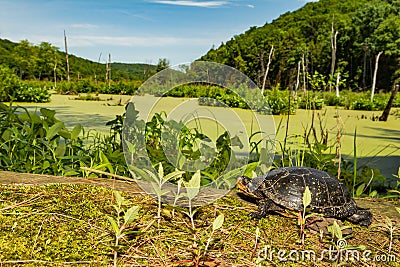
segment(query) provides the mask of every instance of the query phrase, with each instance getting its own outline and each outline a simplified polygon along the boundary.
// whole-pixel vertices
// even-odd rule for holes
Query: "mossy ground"
[[[318,234],[310,234],[306,237],[304,246],[299,244],[299,227],[296,219],[289,219],[278,215],[256,220],[248,219],[248,212],[256,207],[232,195],[200,208],[195,219],[195,229],[192,228],[189,218],[181,211],[165,206],[162,211],[162,217],[159,224],[157,218],[157,203],[151,198],[143,194],[127,195],[121,194],[134,205],[140,205],[139,217],[126,230],[135,230],[121,241],[118,249],[118,266],[256,266],[256,259],[260,260],[260,266],[332,266],[327,253],[322,261],[318,260],[323,250],[329,250],[331,237],[326,235],[321,238]],[[117,216],[111,206],[115,203],[112,190],[101,187],[88,185],[64,185],[56,184],[36,187],[30,186],[13,186],[9,185],[0,187],[0,266],[79,266],[105,266],[113,264],[113,234],[107,216]],[[385,232],[352,225],[353,235],[347,239],[348,244],[356,246],[365,245],[367,250],[371,250],[371,258],[376,255],[388,255],[389,239]],[[396,262],[379,262],[347,261],[346,264],[353,266],[399,266],[400,256],[400,244],[398,235],[394,237],[391,255],[395,256]],[[220,212],[226,216],[222,227],[214,233],[207,251],[203,251],[211,233],[213,220]],[[316,253],[316,260],[301,260],[301,252],[312,250]],[[287,258],[290,251],[298,251],[299,261],[281,261],[279,257]],[[256,227],[260,229],[256,247]],[[278,254],[279,250],[286,250],[286,255]],[[267,254],[263,253],[266,246],[268,249]],[[262,261],[262,256],[268,256]]]

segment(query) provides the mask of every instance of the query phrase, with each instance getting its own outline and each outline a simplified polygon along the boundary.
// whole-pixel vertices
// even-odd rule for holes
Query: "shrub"
[[[272,113],[273,115],[288,114],[289,111],[291,115],[296,113],[296,107],[293,98],[291,96],[289,91],[282,91],[275,89],[274,90],[266,92],[266,98]],[[289,96],[290,98],[290,104],[289,101]]]
[[[13,97],[13,100],[19,102],[34,102],[36,103],[49,102],[50,100],[51,95],[46,87],[32,87],[28,85],[30,84],[22,84],[20,88],[17,89]]]
[[[15,75],[13,71],[9,68],[5,66],[0,65],[0,101],[10,101],[11,97],[21,86],[21,84],[20,80],[17,75]]]
[[[320,97],[322,96],[321,95],[313,93],[314,92],[308,92],[305,94],[299,94],[298,96],[297,103],[297,107],[301,109],[308,109],[317,110],[321,110],[324,104],[324,99]]]

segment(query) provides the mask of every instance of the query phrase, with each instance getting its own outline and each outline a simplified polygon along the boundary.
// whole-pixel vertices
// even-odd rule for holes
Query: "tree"
[[[274,49],[274,47],[272,44],[271,49],[269,55],[267,66],[264,77],[261,91],[262,96],[264,94],[266,79],[267,81],[267,77],[269,70],[271,62]]]
[[[22,79],[30,79],[34,78],[34,71],[36,67],[37,59],[37,49],[26,40],[22,40],[18,45],[14,47],[12,54],[13,62],[13,66],[15,69],[18,76]]]
[[[379,118],[379,121],[387,121],[388,117],[390,113],[391,108],[393,104],[393,102],[399,89],[399,85],[397,84],[395,85],[394,86],[391,95],[385,108],[382,114]]]
[[[9,101],[11,96],[15,93],[15,91],[19,89],[21,84],[19,79],[17,75],[9,68],[5,66],[1,65],[0,66],[0,101]]]
[[[377,75],[379,63],[379,59],[380,57],[383,53],[383,51],[380,51],[376,57],[374,72],[373,79],[372,87],[371,92],[371,101],[373,101],[375,91]]]
[[[64,29],[64,41],[66,57],[66,70],[67,82],[71,81],[70,80],[70,72],[69,59],[68,50],[67,39],[66,34]]]
[[[58,48],[54,46],[47,42],[42,42],[38,47],[38,55],[36,73],[37,71],[37,77],[40,79],[50,79],[54,76],[55,72],[55,65],[57,65],[61,64],[61,60],[58,55]]]
[[[168,68],[170,63],[169,63],[168,59],[164,58],[160,58],[157,65],[156,70],[158,72],[167,68]]]

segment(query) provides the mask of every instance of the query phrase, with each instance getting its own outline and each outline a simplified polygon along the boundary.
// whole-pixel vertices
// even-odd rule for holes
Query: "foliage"
[[[67,94],[90,93],[116,94],[134,95],[141,83],[140,81],[136,81],[126,82],[128,81],[110,82],[110,84],[103,82],[98,82],[96,83],[91,80],[87,79],[82,79],[75,82],[69,82],[63,81],[58,83],[56,88],[56,92],[60,94]]]
[[[323,90],[332,89],[333,79],[321,79],[330,75],[332,54],[331,47],[332,21],[334,21],[334,29],[338,32],[337,43],[336,64],[337,68],[334,77],[339,71],[346,80],[347,87],[366,89],[371,87],[372,83],[373,64],[368,63],[374,60],[379,51],[385,51],[381,59],[384,63],[379,66],[377,86],[389,91],[394,81],[399,77],[397,72],[400,57],[399,40],[400,32],[399,1],[375,0],[371,1],[363,0],[350,2],[345,0],[321,0],[314,2],[308,3],[302,8],[296,11],[283,14],[277,19],[260,27],[253,27],[241,34],[235,36],[217,48],[212,48],[200,59],[226,64],[242,71],[261,87],[268,59],[268,53],[273,44],[275,50],[272,59],[268,75],[267,86],[271,88],[280,83],[284,89],[293,85],[298,68],[298,64],[304,57],[305,74],[301,67],[300,76],[310,74],[306,80],[306,89]]]
[[[62,122],[55,117],[55,111],[50,110],[42,107],[38,112],[30,112],[23,108],[19,107],[10,106],[0,103],[0,126],[1,132],[0,141],[0,162],[3,170],[21,172],[40,173],[69,176],[78,175],[95,175],[79,171],[81,166],[90,167],[103,171],[107,170],[112,173],[117,172],[122,175],[127,175],[128,172],[123,155],[119,135],[113,128],[118,121],[110,123],[111,130],[109,135],[102,136],[98,134],[84,131],[83,127],[79,124],[69,131]]]
[[[294,102],[293,97],[289,91],[283,91],[275,89],[271,91],[266,91],[266,99],[268,104],[271,109],[272,114],[276,115],[295,114],[296,108],[296,106]]]
[[[14,92],[20,88],[21,84],[20,80],[19,80],[18,76],[15,75],[12,70],[5,66],[1,65],[0,66],[0,101],[9,101],[10,97],[13,93]]]
[[[14,71],[17,76],[22,80],[43,80],[54,81],[54,76],[59,81],[66,80],[65,59],[65,53],[61,51],[56,47],[47,42],[42,42],[38,45],[33,45],[27,40],[23,40],[18,43],[14,43],[4,39],[0,39],[0,65],[4,64]],[[84,79],[92,79],[96,82],[101,81],[105,82],[106,72],[106,64],[100,61],[103,60],[100,55],[99,62],[95,62],[72,55],[69,55],[70,75],[73,81]],[[122,81],[144,81],[156,72],[156,66],[148,64],[137,64],[111,63],[112,79],[117,82]]]

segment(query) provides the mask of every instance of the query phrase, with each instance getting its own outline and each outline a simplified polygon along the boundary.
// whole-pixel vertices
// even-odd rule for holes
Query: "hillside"
[[[54,76],[54,66],[57,62],[57,75],[58,79],[65,79],[66,74],[65,67],[65,53],[61,51],[47,42],[43,42],[38,45],[33,45],[26,40],[16,43],[10,41],[6,39],[0,39],[0,65],[5,65],[12,69],[24,80],[34,79],[45,80],[52,80]],[[105,79],[106,68],[106,64],[95,62],[73,55],[69,55],[70,71],[71,79],[92,78],[96,75],[96,79],[100,80]],[[156,66],[147,64],[137,63],[128,64],[124,63],[116,63],[111,63],[112,77],[113,81],[124,80],[138,80],[143,81],[156,70]]]
[[[260,27],[254,27],[211,50],[200,59],[223,63],[239,69],[261,85],[266,71],[270,52],[272,45],[274,49],[267,79],[267,87],[272,87],[279,84],[284,88],[295,85],[297,78],[298,68],[303,69],[302,65],[304,61],[304,73],[315,76],[309,79],[308,87],[312,86],[310,80],[314,82],[314,89],[323,89],[322,82],[327,83],[332,67],[332,44],[331,39],[337,31],[336,46],[336,56],[332,81],[336,81],[336,77],[339,72],[342,80],[346,79],[346,87],[353,89],[366,89],[371,88],[376,56],[383,51],[379,61],[379,69],[377,77],[377,88],[390,90],[394,81],[399,78],[400,46],[400,0],[360,0],[356,1],[340,0],[322,0],[310,3],[295,12],[283,14],[277,19]],[[334,30],[332,32],[332,21]]]

